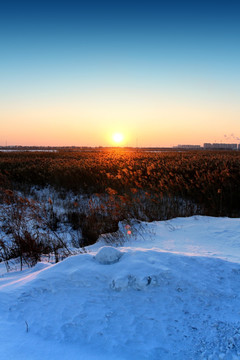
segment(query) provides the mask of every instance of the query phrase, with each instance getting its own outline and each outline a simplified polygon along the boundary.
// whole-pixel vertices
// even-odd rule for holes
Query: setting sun
[[[114,135],[113,133],[113,141],[118,144],[122,143],[124,138],[123,134],[119,133],[115,133]]]

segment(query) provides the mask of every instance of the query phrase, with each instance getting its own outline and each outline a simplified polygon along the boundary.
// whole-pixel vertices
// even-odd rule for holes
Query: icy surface
[[[0,341],[1,359],[15,360],[66,359],[76,360],[83,359],[127,359],[151,360],[240,359],[240,219],[200,217],[174,219],[170,221],[140,224],[139,231],[131,236],[125,246],[102,248],[103,241],[88,248],[87,253],[69,258],[55,265],[40,263],[35,268],[17,272],[4,273],[4,265],[0,263],[2,267],[0,281]]]

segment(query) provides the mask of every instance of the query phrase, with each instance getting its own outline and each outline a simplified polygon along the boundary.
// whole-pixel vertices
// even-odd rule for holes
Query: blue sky
[[[173,145],[177,143],[201,143],[205,141],[220,141],[230,133],[240,137],[240,41],[240,3],[231,1],[172,1],[168,2],[152,1],[90,1],[86,2],[54,1],[9,1],[0,5],[0,43],[1,47],[0,68],[0,116],[1,128],[0,143],[71,145],[107,145],[112,132],[120,131],[125,134],[127,144],[134,146],[137,137],[142,146]]]

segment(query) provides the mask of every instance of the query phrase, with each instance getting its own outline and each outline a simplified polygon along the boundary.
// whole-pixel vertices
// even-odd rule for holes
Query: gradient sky
[[[234,1],[140,1],[89,1],[76,3],[72,1],[8,1],[0,3],[0,145],[62,145],[112,145],[111,137],[114,132],[122,132],[125,136],[125,146],[170,146],[180,144],[201,144],[205,142],[240,142],[240,1]]]

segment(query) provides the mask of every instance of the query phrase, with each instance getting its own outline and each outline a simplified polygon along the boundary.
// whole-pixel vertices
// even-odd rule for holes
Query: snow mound
[[[88,248],[86,253],[69,257],[63,261],[53,265],[39,264],[34,268],[26,269],[22,272],[1,273],[4,264],[0,264],[0,339],[1,359],[26,360],[58,359],[65,360],[132,360],[240,360],[240,219],[193,217],[152,223],[141,223],[145,237],[130,238],[126,246],[117,249],[107,245],[103,247],[98,243]],[[99,264],[114,264],[114,266],[103,266]]]
[[[96,261],[100,263],[100,264],[109,265],[118,262],[123,254],[117,249],[113,247],[109,246],[105,246],[100,248],[95,257]]]

